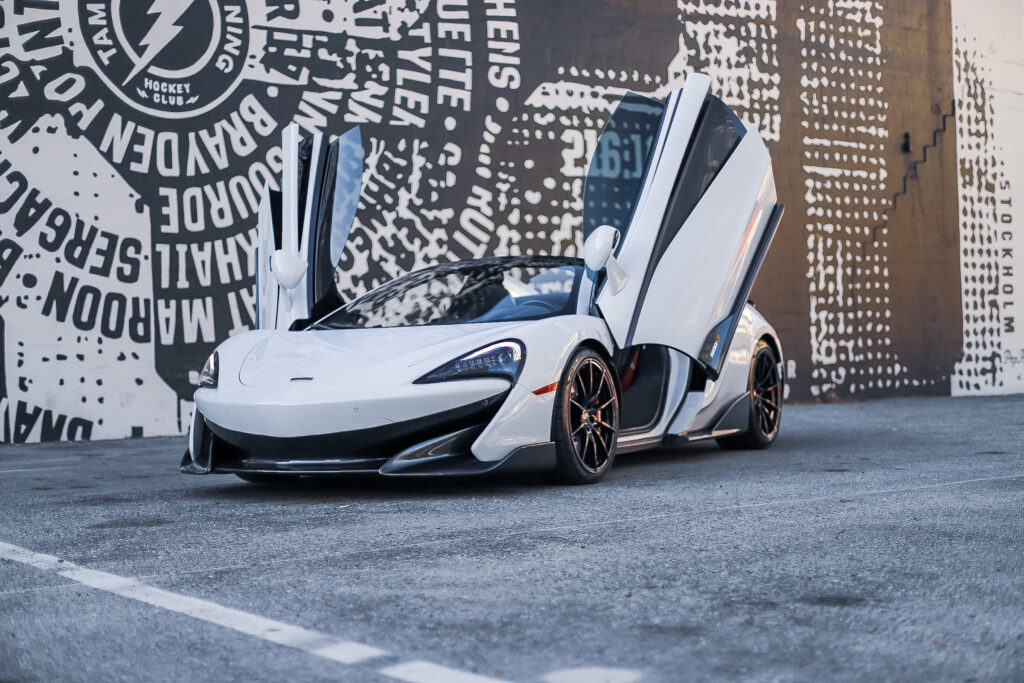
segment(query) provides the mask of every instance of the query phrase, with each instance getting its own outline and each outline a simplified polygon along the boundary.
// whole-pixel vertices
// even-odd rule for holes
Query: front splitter
[[[551,469],[554,465],[554,444],[547,442],[520,447],[505,457],[494,461],[481,461],[472,454],[471,446],[497,412],[506,397],[506,392],[474,403],[423,417],[371,428],[332,434],[285,438],[242,433],[222,427],[207,420],[200,413],[196,426],[202,433],[199,458],[187,450],[179,469],[186,474],[206,474],[210,473],[304,475],[378,474],[395,477],[476,475],[496,471]]]

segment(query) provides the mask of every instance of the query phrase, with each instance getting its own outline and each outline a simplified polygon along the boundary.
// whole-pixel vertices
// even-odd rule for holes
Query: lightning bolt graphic
[[[147,47],[130,73],[122,83],[122,87],[130,81],[147,67],[150,63],[183,28],[176,23],[189,7],[194,4],[195,0],[154,0],[146,14],[157,14],[156,19],[145,36],[138,45]]]

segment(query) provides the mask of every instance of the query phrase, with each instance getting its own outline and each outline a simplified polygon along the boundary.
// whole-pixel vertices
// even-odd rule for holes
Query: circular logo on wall
[[[79,23],[82,37],[95,63],[97,73],[121,98],[139,110],[165,118],[177,118],[197,115],[219,104],[234,90],[241,78],[249,41],[248,13],[243,0],[78,0]]]

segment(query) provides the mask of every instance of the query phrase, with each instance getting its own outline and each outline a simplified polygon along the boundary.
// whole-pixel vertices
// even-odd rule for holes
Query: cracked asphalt
[[[712,444],[623,455],[603,484],[560,488],[537,476],[450,480],[339,479],[251,485],[228,475],[191,477],[176,472],[185,440],[174,438],[0,447],[0,542],[169,591],[386,650],[402,660],[418,659],[500,680],[941,680],[1024,680],[1024,397],[896,399],[849,404],[786,406],[778,443],[766,452],[722,451]],[[387,680],[375,666],[348,666],[89,586],[23,562],[0,559],[0,681]]]

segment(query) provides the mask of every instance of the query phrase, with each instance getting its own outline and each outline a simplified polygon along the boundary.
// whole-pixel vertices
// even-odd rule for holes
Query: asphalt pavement
[[[409,481],[367,478],[254,485],[228,475],[197,477],[177,473],[185,440],[172,438],[0,447],[0,681],[236,680],[473,681],[485,678],[516,681],[865,680],[1024,680],[1024,397],[896,399],[861,403],[785,407],[781,437],[769,452],[724,451],[711,444],[623,455],[604,482],[590,487],[560,487],[535,476]]]

